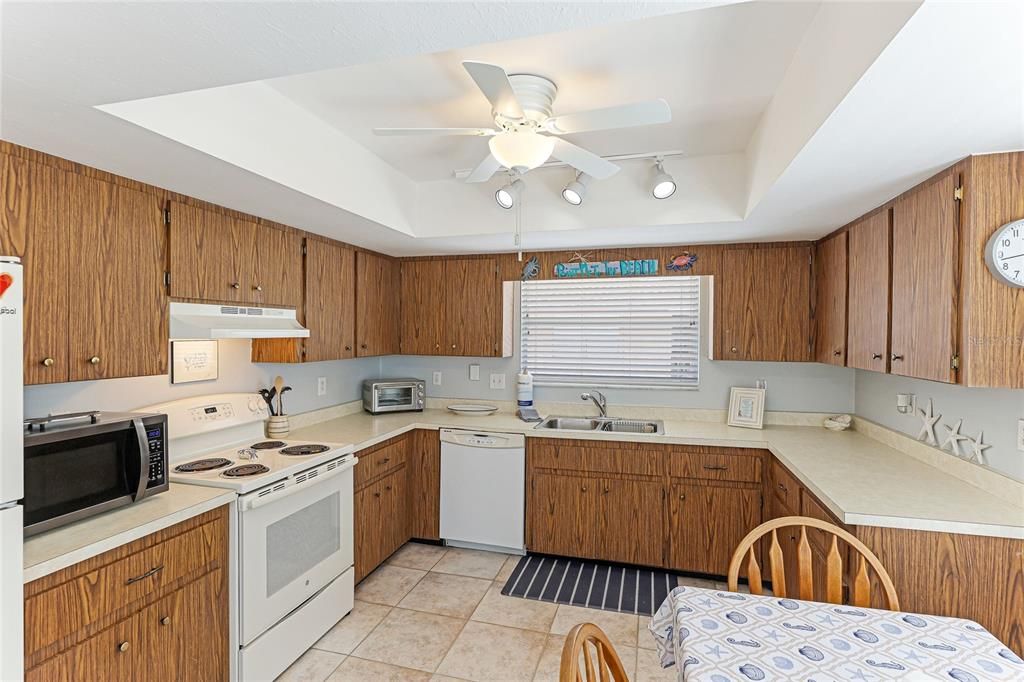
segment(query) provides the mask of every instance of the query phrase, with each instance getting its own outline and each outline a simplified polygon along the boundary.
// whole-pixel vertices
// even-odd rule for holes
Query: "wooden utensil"
[[[281,400],[282,390],[284,387],[284,381],[282,376],[279,375],[275,377],[273,385],[275,393],[278,398],[278,408],[277,413],[278,415],[282,414],[282,407]]]

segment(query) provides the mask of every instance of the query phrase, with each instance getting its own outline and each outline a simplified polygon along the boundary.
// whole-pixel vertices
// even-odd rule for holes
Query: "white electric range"
[[[217,394],[190,398],[138,408],[145,411],[167,414],[169,474],[171,482],[227,488],[238,493],[232,537],[232,648],[238,652],[231,676],[240,680],[275,678],[352,609],[354,597],[353,467],[358,461],[350,444],[268,439],[262,434],[268,413],[265,402],[256,394]]]

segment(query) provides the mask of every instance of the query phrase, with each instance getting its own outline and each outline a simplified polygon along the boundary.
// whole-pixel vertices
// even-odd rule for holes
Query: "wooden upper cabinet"
[[[847,309],[847,234],[842,232],[816,245],[815,250],[815,306],[814,313],[815,361],[823,363],[842,366],[846,363]]]
[[[446,355],[447,345],[441,346],[446,341],[445,316],[445,296],[446,288],[445,277],[446,261],[437,259],[401,262],[401,353],[413,355]]]
[[[850,225],[847,232],[848,241],[849,279],[847,354],[847,366],[867,370],[887,372],[889,365],[890,301],[890,263],[891,239],[890,210],[886,208]]]
[[[69,313],[69,286],[67,272],[71,254],[66,187],[68,180],[65,172],[52,167],[34,163],[4,153],[0,158],[0,190],[3,200],[0,216],[0,254],[17,256],[22,260],[24,283],[24,381],[26,385],[69,381],[69,367],[67,322]]]
[[[305,361],[315,361],[355,358],[355,254],[353,250],[332,242],[311,238],[306,241],[305,300],[305,322],[310,331],[310,337],[305,339]]]
[[[263,225],[256,225],[253,231],[255,242],[255,260],[250,276],[250,290],[247,297],[243,294],[244,301],[263,306],[298,308],[302,305],[303,290],[302,236],[297,232]]]
[[[392,259],[369,252],[359,251],[356,255],[356,352],[358,357],[397,354],[399,350],[399,304],[400,274],[397,262]]]
[[[498,354],[500,343],[500,326],[501,290],[497,275],[497,264],[494,258],[478,258],[474,259],[454,259],[445,261],[444,293],[446,338],[448,354],[463,356],[493,356]]]
[[[957,379],[952,363],[956,350],[959,209],[955,194],[959,181],[959,173],[950,171],[897,200],[893,208],[892,263],[892,314],[891,373],[899,375],[944,382],[953,382]]]
[[[787,245],[756,248],[725,249],[722,254],[723,266],[714,282],[715,292],[715,358],[721,360],[806,361],[810,359],[811,249],[810,245]]]
[[[235,303],[244,301],[243,296],[250,285],[248,281],[243,282],[243,272],[248,272],[255,260],[254,241],[255,224],[240,220],[222,213],[171,201],[170,206],[170,253],[171,295],[176,298]]]
[[[167,370],[168,333],[168,297],[165,281],[167,238],[162,199],[157,195],[77,174],[69,174],[67,195],[74,253],[69,259],[68,281],[77,298],[69,314],[69,380],[78,380],[165,374]]]

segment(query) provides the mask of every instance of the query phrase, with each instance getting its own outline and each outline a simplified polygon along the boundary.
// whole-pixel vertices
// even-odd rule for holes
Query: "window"
[[[700,278],[688,276],[619,279],[527,281],[521,285],[522,364],[538,384],[552,384],[693,387],[699,386]]]

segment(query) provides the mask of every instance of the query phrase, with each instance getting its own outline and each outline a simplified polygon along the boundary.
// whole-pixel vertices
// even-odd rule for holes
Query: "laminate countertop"
[[[146,536],[236,500],[236,492],[218,488],[170,483],[169,490],[137,503],[99,514],[90,518],[27,538],[23,546],[23,581],[27,583]]]
[[[766,426],[762,431],[732,427],[722,423],[664,419],[664,435],[537,430],[506,411],[489,416],[459,416],[438,408],[424,411],[373,416],[362,412],[331,419],[293,430],[289,439],[352,443],[357,451],[414,429],[450,428],[525,434],[529,438],[587,439],[768,449],[784,465],[845,524],[897,528],[1024,539],[1024,485],[1020,485],[1020,500],[1017,505],[857,431],[832,432],[816,426]]]

